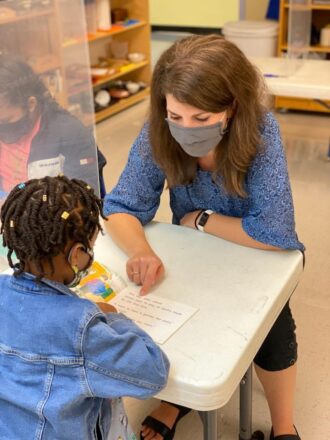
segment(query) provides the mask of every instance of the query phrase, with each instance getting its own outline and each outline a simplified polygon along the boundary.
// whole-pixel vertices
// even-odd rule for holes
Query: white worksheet
[[[198,309],[187,305],[160,297],[154,294],[150,294],[143,296],[139,295],[140,287],[128,286],[109,302],[116,307],[118,311],[124,314],[131,319],[152,337],[157,343],[162,344],[172,335],[188,320],[196,313]]]

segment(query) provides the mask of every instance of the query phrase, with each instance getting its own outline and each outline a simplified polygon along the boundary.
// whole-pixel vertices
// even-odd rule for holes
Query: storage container
[[[241,21],[234,21],[225,23],[222,30],[224,37],[228,40],[234,43],[242,50],[245,55],[253,57],[269,57],[276,56],[277,49],[278,27],[278,22],[270,20],[254,21],[243,20]]]

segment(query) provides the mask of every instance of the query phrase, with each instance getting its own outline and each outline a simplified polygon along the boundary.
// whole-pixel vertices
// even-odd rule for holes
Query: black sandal
[[[159,420],[151,416],[147,416],[142,423],[143,426],[147,426],[163,437],[163,440],[173,440],[177,424],[183,417],[191,411],[191,409],[173,403],[165,402],[179,409],[179,413],[172,428],[169,427]],[[140,440],[144,440],[144,438],[140,432]]]
[[[296,431],[296,434],[287,434],[281,435],[274,437],[273,428],[271,430],[269,440],[301,440],[300,436],[299,435],[295,426],[294,427]]]

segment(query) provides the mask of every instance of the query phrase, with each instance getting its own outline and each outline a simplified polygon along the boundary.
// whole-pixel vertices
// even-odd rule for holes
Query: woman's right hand
[[[152,286],[158,282],[163,278],[165,272],[163,264],[159,257],[153,252],[149,250],[144,250],[136,253],[127,261],[126,267],[127,275],[131,281],[138,285],[142,285],[140,292],[141,295],[144,295],[149,292]]]
[[[112,238],[117,244],[129,257],[126,266],[127,275],[131,281],[138,285],[142,285],[140,292],[141,295],[148,293],[153,285],[160,281],[164,274],[164,267],[162,262],[152,249],[149,244],[146,238],[143,227],[139,219],[130,214],[122,213],[117,213],[109,216],[106,223],[106,227]]]

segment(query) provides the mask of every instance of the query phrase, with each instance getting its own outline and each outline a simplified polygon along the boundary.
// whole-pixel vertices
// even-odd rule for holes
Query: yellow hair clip
[[[10,228],[14,228],[14,221],[12,220],[10,220]]]
[[[65,220],[67,220],[67,218],[68,218],[70,214],[66,211],[63,211],[62,215],[61,213],[61,218]]]
[[[45,202],[47,201],[47,196],[45,193],[42,197],[42,201]]]
[[[91,189],[91,186],[90,185],[86,185],[86,189],[89,190]]]

